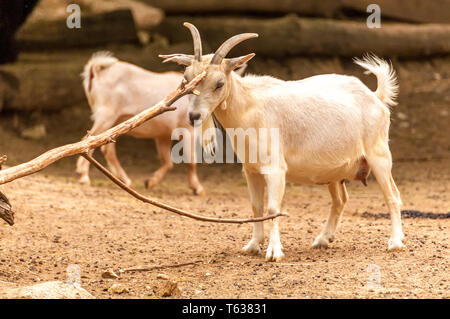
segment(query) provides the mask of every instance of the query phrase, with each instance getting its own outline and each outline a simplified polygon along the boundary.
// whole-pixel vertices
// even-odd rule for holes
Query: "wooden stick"
[[[0,218],[6,221],[10,226],[14,225],[14,212],[12,211],[10,203],[7,197],[0,191]]]
[[[0,185],[7,183],[19,178],[38,172],[56,161],[66,157],[80,154],[88,151],[89,149],[96,148],[116,140],[119,136],[125,134],[150,119],[165,112],[175,110],[175,107],[170,107],[174,102],[183,96],[191,93],[202,79],[206,76],[206,72],[202,72],[187,84],[183,83],[173,92],[157,104],[145,110],[124,122],[123,122],[100,134],[93,136],[89,136],[79,142],[62,146],[51,150],[28,162],[0,171]]]
[[[244,219],[224,219],[220,218],[206,217],[190,213],[181,209],[179,209],[145,196],[132,189],[115,176],[110,172],[102,165],[92,157],[86,153],[80,154],[89,161],[93,165],[116,184],[128,193],[139,200],[144,202],[164,209],[177,214],[197,220],[201,221],[219,223],[228,223],[239,224],[264,221],[269,219],[273,219],[282,216],[287,216],[287,213],[280,213],[263,217]]]
[[[144,202],[186,217],[208,222],[240,224],[254,222],[258,222],[282,216],[287,216],[287,213],[280,213],[263,217],[248,219],[224,219],[199,216],[147,197],[130,188],[112,174],[98,162],[88,154],[89,150],[115,141],[117,137],[126,133],[150,119],[167,111],[176,109],[170,105],[183,96],[195,92],[195,88],[201,80],[205,77],[206,73],[202,72],[190,82],[183,81],[177,89],[156,105],[147,109],[126,121],[111,128],[103,133],[93,136],[87,135],[82,141],[53,149],[30,161],[7,169],[0,172],[0,185],[31,174],[39,171],[62,158],[75,155],[81,155],[94,165],[98,169],[116,184],[131,195]],[[7,159],[2,157],[0,160],[0,165]],[[8,219],[0,215],[0,217],[11,223]]]
[[[140,267],[121,269],[119,271],[120,273],[127,272],[131,272],[138,271],[136,272],[150,271],[158,269],[169,268],[175,268],[190,265],[197,264],[203,261],[199,260],[197,261],[187,262],[183,263],[166,265],[159,265],[148,267]]]

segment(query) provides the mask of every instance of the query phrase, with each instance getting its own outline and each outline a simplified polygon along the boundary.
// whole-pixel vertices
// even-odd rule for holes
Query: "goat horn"
[[[193,24],[186,22],[185,21],[183,25],[189,29],[191,33],[193,39],[194,47],[194,55],[195,59],[199,62],[201,61],[202,53],[202,46],[200,34],[198,30]]]
[[[244,34],[239,34],[232,37],[227,40],[218,48],[213,57],[210,63],[211,64],[220,64],[225,56],[230,52],[232,48],[241,42],[246,40],[249,39],[258,37],[258,34],[254,33],[242,33]]]

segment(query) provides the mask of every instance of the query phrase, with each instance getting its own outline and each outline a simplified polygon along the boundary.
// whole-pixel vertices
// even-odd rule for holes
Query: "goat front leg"
[[[159,169],[154,172],[145,182],[145,186],[148,190],[153,187],[159,183],[164,177],[167,173],[167,172],[173,168],[173,163],[171,159],[171,141],[170,137],[162,137],[156,139],[156,145],[157,149],[162,165]]]
[[[187,153],[187,158],[189,158],[189,162],[187,164],[189,172],[188,173],[189,186],[193,191],[195,195],[203,196],[205,195],[205,191],[203,187],[199,181],[197,173],[197,165],[196,161],[194,148],[195,146],[195,142],[193,134],[191,134],[191,139],[183,140],[183,151]]]
[[[265,184],[264,177],[260,174],[248,172],[244,169],[244,172],[246,177],[253,213],[255,218],[263,216],[264,208],[264,190]],[[259,254],[261,251],[260,245],[264,243],[264,227],[263,222],[257,222],[253,224],[253,232],[252,237],[248,244],[242,248],[242,251],[249,254]]]
[[[128,186],[130,186],[132,182],[121,165],[117,157],[115,143],[111,143],[101,146],[101,150],[111,171],[115,175]]]
[[[106,116],[102,114],[98,114],[90,131],[89,132],[90,135],[96,135],[101,133],[112,127],[116,121],[116,117],[112,115]],[[80,175],[79,183],[85,185],[90,185],[89,170],[90,162],[84,158],[85,157],[80,156],[77,161],[76,166],[76,173]],[[89,150],[88,153],[91,157],[94,152],[94,150]]]
[[[332,198],[332,204],[330,213],[325,226],[321,233],[317,236],[312,245],[315,248],[326,248],[334,239],[335,232],[338,224],[345,205],[348,199],[348,194],[344,183],[338,182],[333,182],[328,185],[329,192]]]
[[[267,209],[269,215],[276,214],[280,212],[282,200],[284,195],[285,189],[285,171],[281,170],[270,174],[264,175],[267,187],[268,198],[268,202]],[[269,221],[270,225],[270,236],[269,243],[266,254],[266,261],[273,261],[277,262],[281,261],[284,256],[282,249],[282,245],[280,240],[279,227],[279,219],[277,218]]]

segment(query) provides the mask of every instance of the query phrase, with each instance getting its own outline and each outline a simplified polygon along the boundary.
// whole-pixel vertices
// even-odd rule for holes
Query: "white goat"
[[[313,243],[313,247],[326,247],[333,241],[337,225],[348,197],[344,181],[357,179],[364,182],[371,169],[382,191],[391,215],[392,230],[388,245],[388,249],[401,249],[404,236],[402,230],[400,208],[401,203],[400,194],[391,175],[392,161],[388,143],[390,116],[389,106],[394,105],[398,87],[394,71],[385,61],[373,56],[355,62],[376,76],[378,83],[377,92],[372,92],[357,77],[332,74],[315,76],[297,81],[284,81],[268,76],[254,76],[239,77],[230,72],[252,58],[254,54],[235,58],[225,59],[229,51],[240,42],[258,36],[257,34],[240,34],[229,39],[221,45],[212,58],[202,56],[200,36],[197,29],[192,24],[184,23],[193,33],[195,56],[179,54],[162,57],[186,66],[184,77],[189,81],[201,72],[206,70],[206,76],[197,88],[201,95],[191,97],[189,108],[190,124],[208,122],[212,112],[224,128],[256,128],[279,128],[279,141],[267,141],[280,144],[278,154],[270,154],[277,157],[279,163],[268,171],[262,162],[250,163],[240,156],[248,185],[254,217],[262,216],[264,209],[264,190],[266,184],[268,191],[267,214],[275,214],[280,211],[286,180],[312,184],[327,184],[332,198],[331,212],[324,228]],[[279,261],[283,256],[278,220],[270,221],[271,228],[266,260]],[[264,239],[263,222],[254,224],[252,240],[242,249],[249,253],[259,253]],[[256,140],[246,141],[248,147],[255,147]],[[233,146],[236,151],[235,140]]]
[[[176,88],[181,82],[183,78],[182,74],[177,72],[154,73],[128,63],[120,61],[109,53],[100,52],[94,55],[84,67],[83,78],[83,86],[92,112],[93,126],[89,134],[96,135],[156,104]],[[174,166],[171,157],[171,148],[172,144],[171,135],[173,130],[180,127],[187,128],[192,132],[194,132],[187,119],[188,97],[183,97],[173,104],[178,107],[175,111],[163,113],[131,131],[129,135],[138,138],[154,138],[162,166],[146,180],[146,187],[150,188],[160,182],[168,171]],[[112,172],[129,186],[131,181],[118,161],[114,142],[100,148]],[[204,190],[198,179],[193,151],[188,155],[192,159],[189,164],[189,184],[195,194],[204,194]],[[77,173],[81,175],[80,182],[84,184],[89,184],[89,162],[81,156],[77,162]],[[193,138],[182,143],[193,143]],[[190,150],[191,146],[183,149]]]

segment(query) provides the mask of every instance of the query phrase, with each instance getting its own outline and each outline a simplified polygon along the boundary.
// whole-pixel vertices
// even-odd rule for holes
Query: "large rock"
[[[69,106],[85,102],[87,103],[82,86],[81,73],[85,64],[96,49],[55,52],[51,54],[34,52],[21,54],[17,63],[0,66],[0,110],[28,111],[57,111]],[[172,64],[162,64],[158,54],[163,53],[171,53],[173,49],[188,52],[193,48],[191,43],[180,44],[173,47],[168,47],[159,43],[155,43],[146,48],[134,46],[121,46],[112,52],[119,58],[156,72],[171,70],[182,70],[179,66]]]
[[[297,13],[309,16],[333,17],[340,4],[339,0],[250,0],[205,0],[185,0],[181,1],[177,0],[140,0],[143,2],[162,9],[169,14],[188,14],[211,13],[221,13],[225,12],[232,13],[279,13]]]
[[[112,43],[138,43],[135,25],[131,11],[128,8],[100,13],[83,14],[81,21],[81,28],[68,28],[66,22],[66,18],[61,18],[53,20],[42,20],[28,22],[21,28],[17,34],[17,40],[20,48],[26,50],[38,50],[61,49],[87,47],[100,47]]]
[[[377,3],[381,8],[382,19],[385,17],[402,21],[419,22],[450,23],[450,0],[380,0],[376,1],[370,0],[244,0],[246,1],[238,0],[186,0],[182,1],[176,0],[140,0],[144,2],[162,9],[168,14],[187,14],[212,13],[217,14],[230,13],[237,14],[260,13],[268,14],[291,13],[296,13],[303,16],[310,16],[330,18],[333,17],[343,17],[350,14],[354,16],[356,12],[361,17],[366,17],[370,14],[366,12],[368,4]]]
[[[66,59],[68,60],[38,61],[17,62],[19,63],[5,65],[0,68],[0,101],[3,101],[3,109],[10,110],[12,109],[21,111],[42,110],[57,110],[84,101],[85,97],[81,84],[81,79],[80,75],[85,61]],[[2,76],[7,73],[8,77]]]
[[[86,14],[97,14],[120,9],[130,9],[134,17],[136,23],[136,27],[141,30],[146,30],[160,23],[164,17],[164,13],[161,9],[153,7],[140,1],[132,0],[79,0],[75,3],[80,6],[82,17]],[[73,0],[40,0],[39,3],[29,18],[27,23],[31,23],[33,24],[44,21],[65,19],[68,17],[67,6],[75,2]]]
[[[155,26],[160,24],[164,17],[164,13],[161,9],[150,6],[147,4],[142,2],[131,0],[108,0],[110,1],[98,0],[94,1],[90,0],[83,0],[84,4],[89,5],[91,12],[98,12],[111,11],[119,9],[129,9],[132,11],[136,25],[139,30],[148,30]]]
[[[83,103],[87,106],[87,102],[82,88],[80,74],[84,65],[94,50],[55,52],[51,54],[31,53],[22,54],[18,62],[10,65],[0,66],[0,103],[4,101],[3,109],[9,111],[20,111],[28,113],[36,110],[47,111],[56,111],[64,109],[72,105]],[[376,88],[375,76],[363,76],[362,69],[353,64],[351,57],[319,56],[292,56],[280,58],[274,57],[266,57],[259,54],[249,62],[248,71],[252,73],[273,75],[286,80],[298,79],[317,74],[334,73],[353,74],[351,70],[356,70],[355,75],[372,85],[372,89]],[[174,63],[162,64],[158,54],[167,54],[177,52],[192,54],[192,43],[188,29],[185,34],[190,42],[182,42],[167,46],[162,43],[155,43],[144,48],[133,46],[123,46],[112,52],[120,59],[135,64],[155,72],[162,72],[170,70],[183,71],[182,67]],[[410,92],[421,86],[422,77],[442,71],[442,82],[448,81],[448,69],[450,59],[448,54],[437,67],[425,71],[421,68],[426,62],[433,66],[440,60],[435,57],[416,61],[416,68],[411,67],[406,78],[401,77],[401,93]],[[441,92],[437,90],[431,90],[434,94],[432,102],[440,101],[444,98],[448,99],[448,92]],[[396,67],[404,65],[409,60],[393,59]],[[408,86],[409,78],[418,79],[414,86]],[[204,53],[212,52],[206,41],[204,47]],[[252,52],[254,48],[249,48],[241,54]],[[247,42],[256,43],[262,39],[254,39]],[[238,51],[229,53],[231,57],[237,55]]]
[[[374,3],[380,6],[382,21],[385,17],[402,21],[426,23],[450,23],[450,0],[429,0],[425,1],[421,0],[379,0],[375,1],[371,0],[361,0],[357,1],[353,0],[341,0],[343,8],[349,8],[358,11],[362,14],[367,14],[366,11],[368,5]]]
[[[86,290],[75,284],[66,283],[58,281],[51,281],[34,285],[22,287],[12,283],[0,282],[0,298],[5,299],[95,299],[95,297],[88,292]]]
[[[348,57],[359,56],[366,52],[372,52],[380,56],[419,57],[450,54],[450,25],[444,24],[417,25],[396,23],[384,23],[382,28],[376,29],[369,29],[365,22],[299,18],[293,14],[281,18],[267,19],[231,17],[203,17],[173,16],[167,17],[156,30],[169,39],[172,43],[185,41],[190,38],[189,31],[182,25],[184,21],[189,21],[199,28],[203,41],[213,48],[217,48],[224,40],[238,33],[255,32],[259,34],[259,38],[246,41],[236,47],[231,55],[244,54],[254,52],[260,56],[285,58],[287,56],[344,56]]]

